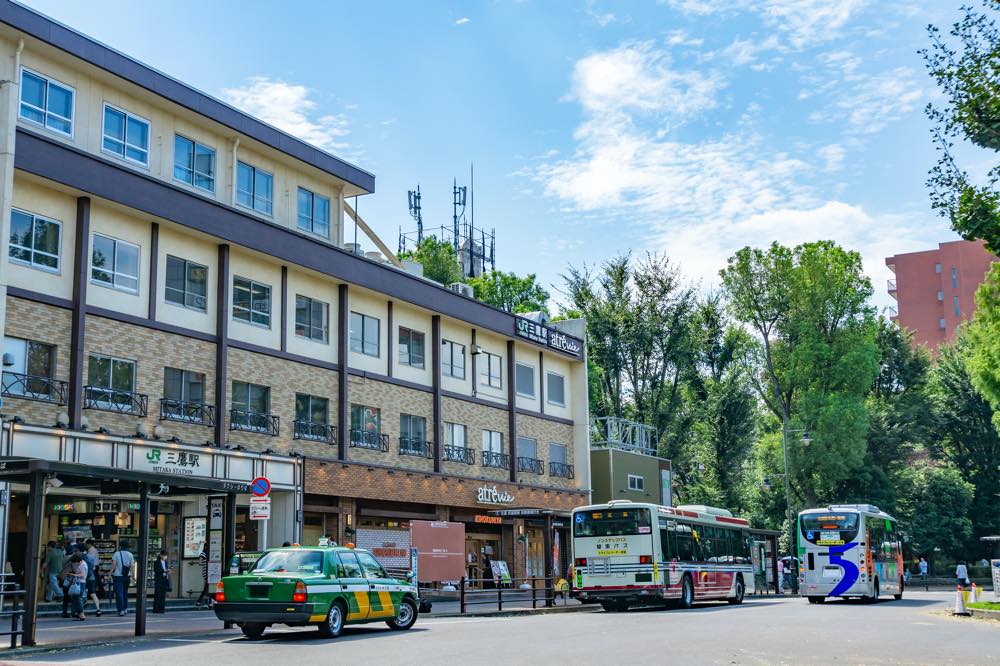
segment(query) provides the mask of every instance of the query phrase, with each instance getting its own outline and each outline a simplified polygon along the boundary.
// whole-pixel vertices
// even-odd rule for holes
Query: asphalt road
[[[586,612],[503,618],[424,618],[409,632],[392,632],[382,623],[348,628],[341,638],[331,641],[319,639],[314,629],[274,628],[254,643],[235,633],[218,631],[198,636],[155,638],[141,643],[23,656],[30,663],[123,665],[150,664],[215,666],[290,663],[301,666],[336,662],[358,664],[410,664],[449,663],[467,665],[584,663],[589,664],[921,664],[1000,664],[1000,623],[948,617],[950,594],[914,592],[901,601],[884,601],[873,606],[840,601],[814,606],[799,598],[758,598],[738,607],[711,603],[686,611],[643,610],[624,613]]]

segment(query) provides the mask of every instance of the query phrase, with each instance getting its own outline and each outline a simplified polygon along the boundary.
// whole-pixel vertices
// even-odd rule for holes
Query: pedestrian
[[[789,559],[782,559],[782,574],[781,589],[783,593],[786,588],[792,588],[791,577],[791,571]]]
[[[928,570],[929,566],[927,560],[921,555],[918,565],[919,574],[925,586],[925,590],[929,590],[928,577]]]
[[[69,559],[70,570],[66,578],[66,589],[65,596],[69,598],[72,608],[72,614],[74,619],[81,621],[85,620],[83,602],[86,592],[86,582],[88,571],[88,567],[82,553],[77,549]]]
[[[63,618],[70,618],[69,612],[71,599],[70,595],[66,591],[72,581],[73,562],[71,556],[64,558],[62,567],[58,575],[58,581],[63,593],[61,598],[62,604],[62,612],[61,614]]]
[[[208,570],[209,559],[204,546],[198,558],[202,570],[203,588],[196,602],[196,608],[202,608],[204,600],[206,608],[212,608],[212,597],[209,593]]]
[[[54,539],[48,542],[44,565],[45,572],[47,579],[47,586],[45,596],[45,601],[61,600],[64,595],[59,582],[59,575],[63,567],[65,555],[62,549],[58,548]]]
[[[965,561],[960,561],[956,567],[955,574],[958,584],[967,587],[970,585],[967,566]]]
[[[171,569],[168,556],[168,551],[162,548],[158,557],[154,564],[154,596],[153,613],[165,613],[165,603],[166,595],[171,586],[169,577]]]
[[[127,606],[129,586],[135,564],[135,559],[129,549],[128,541],[121,541],[119,547],[112,555],[112,574],[118,615],[123,616],[127,614],[128,610]]]
[[[86,550],[83,555],[85,561],[88,567],[88,572],[86,580],[86,599],[92,602],[95,608],[97,617],[101,617],[102,613],[100,605],[100,601],[97,594],[97,580],[99,572],[99,567],[100,557],[95,545],[93,539],[87,539],[85,546]]]

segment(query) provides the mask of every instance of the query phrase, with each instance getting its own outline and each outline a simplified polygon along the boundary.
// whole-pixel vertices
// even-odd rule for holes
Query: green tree
[[[477,278],[471,278],[466,281],[473,287],[476,298],[488,304],[512,313],[520,313],[538,311],[548,311],[549,292],[538,283],[534,273],[521,277],[512,272],[490,271]]]
[[[908,528],[914,552],[930,557],[938,548],[945,557],[960,557],[964,555],[964,549],[972,533],[972,523],[968,516],[974,494],[974,487],[964,480],[955,468],[923,465],[912,469],[908,474],[908,489],[900,499],[900,514]]]
[[[432,235],[423,238],[414,251],[403,252],[398,255],[399,260],[409,259],[422,264],[424,277],[446,285],[462,281],[462,271],[452,244],[443,240],[439,240]]]

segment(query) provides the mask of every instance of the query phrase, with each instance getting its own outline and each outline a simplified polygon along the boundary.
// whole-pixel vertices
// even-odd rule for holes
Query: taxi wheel
[[[257,640],[262,636],[266,628],[264,624],[260,623],[243,623],[240,627],[243,634],[250,640]]]
[[[326,638],[337,638],[342,632],[344,624],[345,612],[343,602],[339,600],[332,602],[325,621],[318,626],[319,631],[321,635]]]
[[[393,630],[404,631],[410,629],[414,624],[417,618],[417,606],[410,598],[404,598],[401,602],[399,611],[397,616],[391,620],[387,620],[386,624]]]

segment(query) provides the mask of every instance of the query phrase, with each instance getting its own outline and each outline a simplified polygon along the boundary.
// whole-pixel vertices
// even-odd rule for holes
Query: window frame
[[[164,289],[164,302],[172,305],[199,312],[207,312],[208,298],[208,278],[209,266],[173,255],[167,253],[165,262]],[[190,273],[190,268],[200,268],[205,270],[205,293],[201,295],[189,291]],[[171,260],[182,262],[183,266],[184,280],[183,290],[170,286],[168,281],[170,273],[169,269]],[[188,305],[188,296],[201,297],[204,301],[204,308],[196,305]],[[168,295],[171,291],[180,293],[182,297],[182,302],[171,300]]]
[[[175,131],[174,136],[174,155],[172,167],[172,179],[177,182],[196,189],[214,194],[216,190],[217,156],[217,150],[213,147]],[[180,167],[191,172],[191,182],[177,177],[177,138],[179,138],[190,143],[192,148],[191,153],[191,165]],[[206,174],[197,170],[197,160],[199,147],[211,153],[212,159],[212,174]],[[197,183],[197,175],[210,179],[212,187],[206,188]]]
[[[237,206],[242,208],[270,218],[273,217],[274,203],[274,174],[261,168],[244,161],[237,159],[236,176],[236,193],[235,202]],[[251,174],[252,191],[249,192],[251,205],[248,206],[240,201],[240,194],[246,192],[239,189],[240,171],[241,166],[250,169]],[[257,201],[264,198],[259,195],[257,191],[257,177],[258,173],[265,175],[270,179],[270,185],[268,195],[266,199],[267,205],[267,210],[262,210],[257,207]]]
[[[141,288],[141,276],[142,260],[141,245],[94,231],[91,235],[90,260],[90,282],[96,285],[134,295],[139,295]],[[115,244],[112,259],[112,267],[108,269],[95,266],[94,261],[95,241],[99,237]],[[132,276],[117,270],[119,255],[119,246],[134,248],[136,252],[136,275]],[[117,279],[119,275],[125,278],[135,279],[137,285],[134,289],[117,284]],[[111,284],[99,279],[94,276],[94,270],[111,274]]]
[[[953,296],[953,301],[954,315],[956,319],[960,317],[960,301],[959,296]]]
[[[427,418],[422,416],[406,413],[400,413],[400,428],[399,432],[401,449],[411,453],[422,453],[426,445],[430,443],[427,437]],[[413,427],[415,422],[421,424],[419,439],[414,436],[414,429]],[[406,440],[407,445],[403,447],[403,440]],[[404,420],[407,425],[404,432]]]
[[[399,364],[415,368],[422,369],[426,368],[426,333],[411,328],[399,326],[397,336],[397,359]],[[414,362],[413,345],[414,336],[419,336],[420,345],[423,350],[419,360],[419,364]],[[404,343],[402,339],[405,333],[408,341],[405,343],[406,351],[406,359],[404,360],[403,355]]]
[[[311,425],[330,426],[330,421],[329,398],[309,393],[304,393],[296,392],[295,396],[294,411],[294,422],[304,422]],[[323,403],[325,417],[323,421],[317,421],[313,420],[314,406],[318,403]],[[304,398],[308,401],[306,411],[308,418],[304,419],[300,417],[299,408],[300,398]],[[318,440],[320,438],[299,433],[298,437],[302,439]]]
[[[482,452],[485,453],[503,454],[503,432],[484,429],[482,431]],[[499,440],[499,446],[495,451],[494,448],[495,440]],[[489,446],[487,446],[487,439],[489,439]]]
[[[569,449],[568,445],[557,442],[549,442],[548,446],[549,458],[550,463],[557,463],[565,465],[569,465]],[[562,450],[562,460],[556,460],[552,453],[556,450]]]
[[[32,268],[55,274],[61,274],[61,263],[62,225],[61,221],[42,216],[23,209],[11,206],[11,216],[17,213],[31,217],[31,237],[32,247],[28,248],[19,244],[15,245],[9,238],[8,260]],[[35,249],[36,225],[39,221],[49,224],[54,224],[58,231],[58,252],[55,256],[48,252]],[[35,261],[35,253],[48,257],[54,256],[56,263],[55,268]],[[27,260],[14,256],[10,253],[15,247],[20,250],[29,252],[31,259]],[[12,220],[10,229],[13,230]]]
[[[480,368],[480,385],[492,388],[503,389],[503,356],[484,351],[480,354],[484,356],[485,368]],[[496,375],[497,383],[493,383],[494,376],[492,372],[494,358],[496,360],[498,374]],[[484,376],[486,379],[485,383],[483,380]]]
[[[638,492],[644,492],[645,490],[644,483],[645,479],[642,475],[627,474],[627,484],[628,490]]]
[[[468,448],[468,430],[467,425],[453,422],[444,422],[444,432],[445,446],[449,446],[457,448]],[[455,444],[455,432],[460,430],[462,433],[462,441],[461,445]]]
[[[363,432],[367,432],[368,416],[367,411],[374,410],[374,425],[376,426],[373,432],[377,434],[381,435],[382,429],[381,408],[359,403],[351,403],[350,408],[350,430],[357,430]],[[355,409],[360,410],[360,422],[355,422]],[[356,423],[361,427],[355,427]]]
[[[32,125],[73,140],[75,132],[75,115],[76,89],[54,78],[22,65],[19,76],[18,113],[17,118]],[[55,117],[69,123],[70,128],[69,132],[50,126],[47,121],[50,114],[48,110],[49,88],[53,84],[64,89],[70,93],[71,99],[71,117],[67,118],[51,113]],[[47,108],[40,108],[24,101],[22,96],[24,89],[24,73],[43,80],[45,84],[45,98],[44,103]],[[43,116],[43,123],[22,114],[22,107],[26,104],[33,109],[41,112]]]
[[[564,375],[550,371],[546,371],[546,402],[551,405],[561,407],[565,407],[566,405],[565,393],[566,387],[566,379]],[[552,393],[550,381],[551,378],[557,378],[560,380],[561,384],[562,401],[556,401],[552,399]]]
[[[449,340],[442,340],[442,375],[464,381],[466,378],[466,372],[465,345]],[[456,356],[455,354],[456,348],[460,348],[461,368],[461,375],[454,374],[456,366],[455,361]]]
[[[535,366],[523,362],[515,361],[515,392],[517,396],[523,397],[531,399],[536,399],[537,395],[534,382],[535,378]],[[518,369],[528,369],[531,373],[531,393],[526,393],[520,388],[518,378]]]
[[[164,366],[164,380],[163,397],[169,400],[202,405],[207,405],[205,398],[207,385],[205,373],[187,370],[170,366]],[[174,371],[180,373],[181,396],[177,398],[172,397],[168,395],[167,386],[167,371]],[[191,384],[188,380],[189,376],[195,378],[200,378],[200,382],[202,386],[202,395],[201,400],[197,401],[191,398],[189,388]]]
[[[231,318],[235,321],[260,328],[270,329],[272,320],[272,306],[273,300],[272,295],[273,291],[271,286],[264,283],[257,282],[251,279],[234,274],[232,280],[232,289]],[[268,319],[266,324],[253,321],[253,316],[255,312],[261,313],[254,310],[254,286],[263,287],[267,289],[267,300],[268,306],[266,314]],[[247,282],[250,295],[250,307],[238,306],[235,298],[236,284],[238,280]],[[245,320],[237,316],[237,309],[241,312],[246,311],[249,317]]]
[[[951,283],[952,289],[958,289],[958,274],[957,267],[951,267]]]
[[[149,169],[151,130],[151,121],[125,109],[104,101],[101,115],[102,123],[101,152],[115,157],[122,160]],[[129,141],[128,136],[128,122],[131,119],[146,125],[146,147],[140,147],[133,144],[132,147],[143,151],[146,157],[145,161],[140,161],[128,156]],[[124,115],[124,126],[123,137],[121,141],[114,137],[110,137],[107,133],[106,118],[105,113],[109,110]],[[105,138],[113,141],[122,143],[122,152],[120,153],[105,148]]]
[[[87,386],[107,391],[126,393],[133,395],[137,395],[137,372],[138,364],[136,360],[128,359],[107,354],[89,352],[87,356]],[[109,362],[109,372],[107,385],[96,383],[90,372],[90,363],[92,358],[107,359]],[[129,389],[118,389],[113,386],[115,373],[114,370],[116,364],[128,364],[131,368]],[[104,407],[115,405],[116,403],[109,401],[92,399],[94,403]]]
[[[517,454],[519,458],[540,459],[538,453],[538,439],[536,438],[518,435],[517,440]],[[529,456],[525,455],[525,451],[522,447],[522,444],[532,447],[533,454]]]
[[[249,414],[266,416],[271,414],[271,410],[272,406],[270,398],[270,386],[256,384],[252,382],[248,382],[235,379],[231,381],[230,390],[231,409]],[[251,393],[254,387],[265,390],[264,396],[266,401],[265,409],[262,411],[255,410],[251,408]],[[246,389],[246,401],[240,404],[245,406],[241,407],[237,406],[236,393],[236,384],[243,385]]]
[[[296,211],[296,225],[298,229],[324,239],[330,239],[330,226],[331,198],[317,193],[300,185],[297,188]],[[316,217],[316,202],[317,198],[325,200],[327,217],[323,222],[326,226],[326,233],[320,233],[315,230],[317,218]],[[303,213],[300,207],[300,203],[299,196],[304,193],[308,195],[309,199],[310,210],[308,215],[309,221],[309,228],[302,226]]]
[[[294,324],[296,337],[313,342],[324,344],[329,344],[329,313],[330,307],[329,303],[310,297],[300,294],[296,294],[295,303],[295,317]],[[313,304],[321,304],[323,313],[323,320],[321,326],[317,327],[313,322]],[[299,320],[299,299],[305,300],[307,315],[309,322],[302,324]],[[314,337],[312,334],[318,327],[322,334],[320,338]],[[307,334],[299,333],[300,325]]]
[[[380,358],[381,347],[380,332],[381,319],[358,311],[351,310],[349,314],[349,329],[348,333],[349,341],[349,352],[356,353],[375,358]],[[376,346],[375,353],[369,353],[367,346],[367,338],[366,334],[368,319],[375,322],[375,341]],[[355,329],[354,322],[355,317],[360,317],[360,337],[356,338],[354,333]],[[360,348],[355,348],[355,343],[356,339],[360,342]]]

